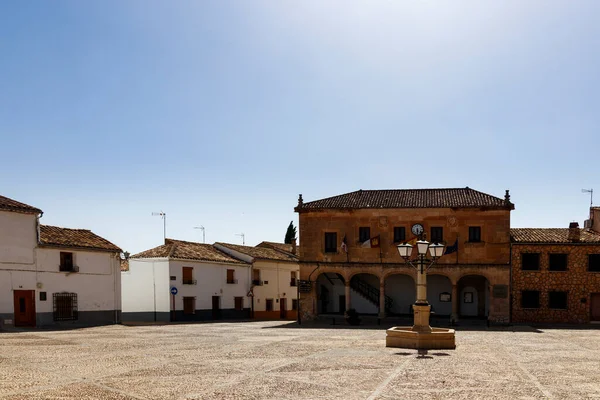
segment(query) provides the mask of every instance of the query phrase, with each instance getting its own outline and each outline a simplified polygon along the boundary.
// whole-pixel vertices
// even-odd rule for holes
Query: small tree
[[[295,226],[293,225],[293,221],[291,221],[287,229],[287,230],[284,241],[285,244],[292,244],[292,241],[296,239],[297,230]]]

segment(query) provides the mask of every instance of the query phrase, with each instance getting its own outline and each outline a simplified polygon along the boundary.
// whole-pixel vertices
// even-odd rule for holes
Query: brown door
[[[212,318],[215,319],[220,319],[220,296],[213,296],[212,299]]]
[[[600,293],[592,293],[591,296],[591,303],[590,305],[591,309],[591,313],[590,317],[591,321],[600,321]]]
[[[287,305],[286,298],[280,298],[280,318],[282,319],[286,319],[287,317]]]
[[[14,290],[14,326],[20,326],[35,327],[36,323],[35,298],[35,290]]]

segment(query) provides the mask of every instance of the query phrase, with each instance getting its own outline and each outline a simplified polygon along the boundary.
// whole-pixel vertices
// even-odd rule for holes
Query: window
[[[291,271],[290,285],[291,287],[295,287],[297,286],[297,282],[296,271]]]
[[[337,233],[333,232],[325,232],[324,236],[325,244],[325,252],[328,253],[336,253],[337,251]]]
[[[226,280],[227,284],[236,284],[237,282],[238,281],[234,278],[235,270],[231,269],[227,269],[227,276]]]
[[[183,297],[184,313],[185,315],[195,314],[195,297]]]
[[[73,271],[73,253],[69,252],[60,252],[60,263],[59,270],[62,271]]]
[[[78,320],[77,298],[77,294],[73,293],[53,293],[53,313],[54,321]]]
[[[235,310],[241,311],[242,309],[243,311],[243,297],[234,297],[234,302]]]
[[[441,227],[431,227],[431,243],[442,243],[443,241],[443,228]]]
[[[539,291],[522,291],[521,294],[521,307],[524,308],[539,308]]]
[[[589,255],[588,264],[588,271],[593,272],[600,272],[600,254],[591,254]]]
[[[539,253],[522,253],[521,258],[522,270],[539,270],[539,265],[540,257]]]
[[[370,233],[370,227],[359,227],[359,242],[363,243],[371,238]]]
[[[404,242],[406,239],[406,231],[405,227],[394,227],[394,241],[395,243]]]
[[[182,274],[183,278],[182,279],[182,283],[186,285],[195,285],[197,281],[193,279],[193,267],[182,267]]]
[[[46,301],[47,299],[47,293],[45,292],[40,292],[40,297],[39,295],[40,301]]]
[[[273,311],[273,299],[266,299],[266,311]]]
[[[471,226],[473,227],[469,227],[469,242],[481,242],[481,227],[477,226]]]
[[[549,254],[549,270],[552,271],[566,271],[567,269],[567,254]]]
[[[292,299],[292,310],[298,310],[298,300],[296,299]]]
[[[252,272],[252,284],[255,285],[262,285],[260,270],[258,269],[253,269]]]
[[[566,292],[561,292],[555,291],[557,292],[549,292],[549,300],[548,307],[551,309],[567,309],[567,301],[568,293]]]

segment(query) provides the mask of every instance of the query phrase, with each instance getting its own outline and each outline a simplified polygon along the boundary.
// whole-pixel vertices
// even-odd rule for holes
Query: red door
[[[14,290],[14,326],[35,327],[36,323],[35,298],[35,290]]]
[[[591,295],[590,316],[590,320],[593,321],[600,321],[600,293],[592,293]]]
[[[286,319],[287,317],[287,303],[285,298],[281,298],[280,301],[280,318],[282,319]]]

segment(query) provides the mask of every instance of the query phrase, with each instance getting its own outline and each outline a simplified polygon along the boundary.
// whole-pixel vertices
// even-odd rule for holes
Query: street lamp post
[[[427,300],[427,287],[426,278],[427,270],[444,254],[444,245],[437,243],[430,243],[424,240],[416,241],[417,255],[416,263],[413,263],[410,258],[412,254],[413,246],[407,243],[401,244],[397,246],[399,254],[406,262],[417,270],[417,296],[415,304],[413,305],[414,315],[414,324],[411,330],[425,333],[433,331],[429,324],[431,307]],[[426,259],[428,250],[431,259]]]

